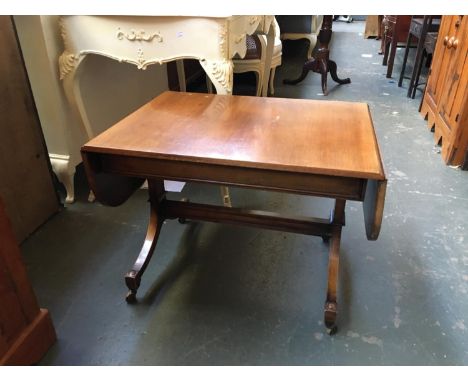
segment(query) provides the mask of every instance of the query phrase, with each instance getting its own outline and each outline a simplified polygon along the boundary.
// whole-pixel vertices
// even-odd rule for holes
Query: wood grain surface
[[[181,93],[168,91],[159,96],[86,144],[81,151],[126,155],[135,157],[164,159],[186,162],[206,163],[244,167],[381,180],[385,178],[373,125],[367,104],[345,102],[215,95],[198,93]]]

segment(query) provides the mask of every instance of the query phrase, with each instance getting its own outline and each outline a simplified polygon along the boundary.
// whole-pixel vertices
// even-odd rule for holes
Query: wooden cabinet
[[[467,151],[468,145],[468,16],[443,16],[426,89],[420,112],[428,121],[428,127],[434,130],[434,138],[437,143],[442,145],[442,157],[447,164],[454,165],[461,165],[465,168],[468,161]]]
[[[40,309],[26,273],[21,257],[20,251],[15,238],[1,198],[0,199],[0,365],[28,365],[37,363],[56,340],[56,335],[48,310]]]

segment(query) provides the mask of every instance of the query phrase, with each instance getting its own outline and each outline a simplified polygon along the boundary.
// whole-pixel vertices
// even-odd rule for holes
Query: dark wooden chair
[[[382,33],[381,50],[379,53],[384,55],[382,64],[387,66],[387,72],[386,77],[391,79],[395,56],[397,47],[401,47],[405,45],[397,45],[406,42],[411,20],[411,16],[405,15],[385,15],[382,22]]]
[[[399,79],[398,86],[401,87],[404,78],[410,79],[407,95],[409,97],[414,98],[417,86],[419,85],[419,77],[421,72],[421,68],[424,56],[428,54],[425,51],[425,43],[428,33],[437,33],[440,25],[440,20],[441,16],[425,16],[422,18],[416,17],[412,17],[408,34],[407,39],[404,57]],[[418,41],[416,48],[416,55],[411,76],[412,77],[405,77],[405,71],[410,47],[414,39]]]

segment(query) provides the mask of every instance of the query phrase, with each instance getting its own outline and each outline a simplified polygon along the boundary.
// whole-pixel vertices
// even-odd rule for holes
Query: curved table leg
[[[132,303],[136,301],[136,294],[141,282],[141,278],[153,254],[159,235],[164,219],[164,218],[159,209],[160,203],[164,197],[165,192],[164,188],[164,184],[162,180],[148,180],[148,187],[149,191],[151,208],[150,219],[145,240],[137,259],[131,270],[125,275],[125,282],[129,290],[125,300],[129,303]]]
[[[344,225],[344,218],[345,200],[337,199],[335,203],[335,210],[334,210],[332,223],[336,223],[332,230],[331,243],[329,251],[328,278],[327,295],[324,310],[324,319],[325,325],[330,335],[336,334],[337,328],[336,322],[337,312],[337,294],[338,284],[339,262],[340,241],[341,237],[342,225]]]
[[[70,157],[62,155],[51,154],[49,155],[50,159],[52,168],[58,179],[64,186],[66,191],[66,196],[65,203],[69,204],[74,202],[74,177],[76,169],[70,162]]]
[[[216,60],[202,59],[199,61],[213,85],[215,86],[217,94],[221,94],[228,95],[232,94],[233,82],[233,64],[231,60]]]
[[[333,60],[329,60],[328,63],[328,69],[333,80],[339,84],[347,84],[351,83],[351,82],[350,78],[340,79],[337,75],[337,65]]]
[[[339,84],[348,84],[352,82],[349,78],[343,79],[338,78],[337,73],[337,66],[335,62],[329,59],[329,43],[331,39],[332,31],[332,16],[324,16],[322,26],[318,38],[319,42],[319,46],[317,50],[316,57],[309,60],[303,65],[303,69],[301,74],[297,79],[291,80],[283,79],[283,84],[290,84],[294,85],[304,80],[310,70],[311,71],[321,74],[321,81],[323,94],[328,95],[327,82],[327,75],[329,71],[333,80]]]

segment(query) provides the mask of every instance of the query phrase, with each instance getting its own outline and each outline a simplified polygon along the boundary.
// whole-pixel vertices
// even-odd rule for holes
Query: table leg
[[[337,308],[337,294],[338,284],[339,262],[340,241],[341,237],[342,225],[344,225],[344,220],[345,200],[337,199],[335,203],[335,209],[333,213],[332,223],[335,224],[332,229],[331,243],[329,251],[328,278],[327,295],[324,310],[324,319],[325,325],[330,335],[336,334],[337,328],[336,324]]]
[[[324,95],[328,95],[327,82],[328,71],[334,81],[340,84],[348,84],[352,82],[349,78],[341,79],[337,76],[337,66],[335,62],[329,59],[329,45],[332,34],[332,16],[324,16],[321,29],[318,37],[319,45],[315,57],[307,61],[303,66],[303,70],[299,78],[292,80],[283,79],[283,83],[295,85],[305,79],[309,71],[321,74],[322,90]]]
[[[275,34],[273,24],[272,22],[266,36],[267,40],[266,47],[266,52],[264,66],[263,70],[262,87],[262,91],[261,95],[266,98],[268,94],[268,86],[270,74],[272,58],[273,54]]]
[[[182,59],[178,59],[180,60],[176,60],[177,75],[178,75],[179,88],[181,92],[186,92],[186,79],[185,75],[184,60]]]
[[[214,86],[217,94],[231,95],[233,86],[233,65],[232,60],[221,59],[217,60],[207,59],[201,59],[199,62],[207,75]]]
[[[164,217],[160,212],[159,207],[160,203],[164,197],[165,193],[163,180],[154,180],[148,179],[148,187],[151,207],[150,219],[145,240],[137,259],[131,270],[126,274],[125,279],[126,284],[129,289],[126,299],[127,303],[132,303],[136,301],[136,294],[141,282],[141,278],[151,258],[155,248],[164,219]]]

